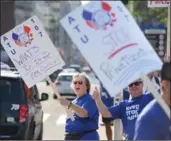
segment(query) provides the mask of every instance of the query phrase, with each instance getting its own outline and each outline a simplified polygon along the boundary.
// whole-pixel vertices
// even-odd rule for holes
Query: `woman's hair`
[[[84,73],[79,73],[73,76],[73,80],[75,77],[79,77],[80,76],[84,78],[85,80],[86,85],[87,89],[86,92],[89,93],[90,91],[91,86],[89,78],[86,74],[87,73],[82,72]]]

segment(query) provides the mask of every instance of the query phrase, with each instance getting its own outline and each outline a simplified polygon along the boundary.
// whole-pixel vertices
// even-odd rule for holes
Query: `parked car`
[[[77,97],[76,96],[74,92],[71,87],[72,79],[75,74],[77,74],[77,72],[67,73],[69,72],[63,72],[59,73],[59,74],[55,82],[55,84],[57,88],[57,89],[61,96],[63,96],[67,99],[69,100],[73,100]],[[53,96],[55,100],[57,98],[58,97],[54,94]]]
[[[52,73],[49,77],[51,78],[52,82],[55,80],[58,75],[62,70],[63,69],[58,69],[56,72]],[[48,81],[46,81],[46,85],[50,85]]]
[[[81,71],[81,66],[77,64],[72,64],[68,67],[70,68],[74,68],[77,72],[81,72],[82,70]]]
[[[87,73],[91,73],[92,71],[92,69],[88,66],[84,66],[82,69],[83,72]]]
[[[74,68],[66,68],[62,70],[62,72],[66,72],[71,73],[69,72],[73,73],[71,72],[76,72],[78,71]]]
[[[6,70],[0,70],[0,123],[0,139],[8,140],[12,139],[19,140],[42,140],[43,130],[43,112],[42,107],[40,102],[48,99],[48,94],[44,93],[41,94],[41,98],[39,98],[39,93],[35,84],[32,88],[28,88],[25,84],[23,80],[17,71],[8,69],[9,70],[5,69]]]

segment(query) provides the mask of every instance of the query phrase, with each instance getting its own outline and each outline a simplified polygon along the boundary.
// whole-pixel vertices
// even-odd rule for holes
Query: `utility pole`
[[[170,12],[171,3],[168,7],[168,19],[167,32],[167,48],[166,52],[167,50],[166,55],[168,57],[170,57],[170,50],[171,52],[170,47],[170,18],[171,20],[170,16],[171,16],[170,14],[171,10]]]

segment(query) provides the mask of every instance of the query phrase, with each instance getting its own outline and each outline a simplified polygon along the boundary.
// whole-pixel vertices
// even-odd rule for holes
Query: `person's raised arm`
[[[92,96],[95,101],[96,101],[96,105],[97,105],[99,111],[103,117],[107,118],[111,118],[112,116],[105,104],[102,102],[101,98],[100,93],[99,93],[97,88],[95,88],[93,92],[93,95]]]

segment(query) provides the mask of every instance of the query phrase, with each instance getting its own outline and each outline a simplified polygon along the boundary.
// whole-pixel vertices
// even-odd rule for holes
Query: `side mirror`
[[[49,99],[49,95],[47,93],[43,93],[42,92],[40,101],[45,101]]]

